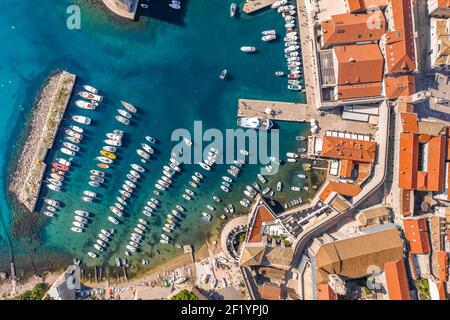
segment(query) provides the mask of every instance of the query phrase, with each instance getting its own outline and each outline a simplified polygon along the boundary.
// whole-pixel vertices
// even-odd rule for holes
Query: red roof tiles
[[[410,254],[426,254],[430,253],[430,245],[426,220],[425,218],[420,218],[418,219],[407,219],[403,220],[404,226],[405,236],[409,244],[410,248]]]
[[[386,279],[387,290],[390,300],[410,300],[409,287],[404,262],[402,258],[401,260],[394,262],[389,262],[385,263],[384,268]]]

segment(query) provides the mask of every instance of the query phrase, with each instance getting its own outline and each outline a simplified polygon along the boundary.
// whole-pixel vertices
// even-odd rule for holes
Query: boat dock
[[[255,12],[272,5],[277,0],[247,0],[244,5],[243,7],[243,11],[248,14]]]
[[[34,211],[40,192],[47,166],[45,160],[48,152],[53,146],[71,96],[76,80],[76,76],[65,71],[61,71],[56,74],[51,76],[47,84],[43,89],[33,113],[27,139],[21,153],[15,173],[9,189],[16,196],[17,200],[25,206],[30,212]]]
[[[296,103],[272,101],[239,99],[238,104],[238,117],[260,117],[273,120],[303,122],[309,121],[311,117],[310,107],[306,104],[300,103]]]

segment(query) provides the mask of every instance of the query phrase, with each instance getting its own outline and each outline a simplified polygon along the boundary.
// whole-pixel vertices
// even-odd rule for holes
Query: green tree
[[[35,286],[32,290],[28,290],[21,294],[19,297],[20,300],[42,300],[45,294],[48,290],[48,285],[44,283],[39,283],[35,285]]]
[[[183,290],[182,290],[170,299],[173,300],[198,300],[198,297],[192,292],[185,289]]]

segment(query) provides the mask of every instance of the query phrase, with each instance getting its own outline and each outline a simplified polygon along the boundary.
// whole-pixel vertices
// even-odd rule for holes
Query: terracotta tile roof
[[[446,143],[447,141],[446,136],[438,136],[432,137],[428,144],[429,148],[428,166],[428,170],[427,187],[422,190],[433,191],[443,191],[445,182],[444,180],[445,176],[445,163]]]
[[[316,254],[317,278],[317,283],[328,283],[328,275],[333,273],[344,277],[353,279],[363,277],[370,273],[370,266],[378,266],[382,271],[386,262],[395,261],[402,259],[403,253],[403,245],[399,234],[395,227],[380,231],[361,235],[328,243],[321,245]]]
[[[376,82],[374,83],[367,83],[348,85],[341,85],[337,86],[337,100],[354,99],[372,97],[377,97],[381,96],[382,92],[382,82]]]
[[[328,283],[323,283],[321,284],[317,284],[316,287],[316,294],[317,300],[337,300],[337,295],[329,285]]]
[[[371,169],[371,164],[369,163],[358,163],[358,179],[357,177],[358,182],[360,182],[362,181],[370,175]]]
[[[418,145],[418,136],[411,133],[401,133],[400,137],[399,176],[399,187],[404,189],[411,190],[415,189],[417,184],[418,160],[418,153],[417,149]]]
[[[420,218],[418,219],[407,219],[403,220],[404,226],[405,236],[409,244],[410,248],[410,254],[426,254],[430,253],[430,245],[426,220],[425,218]]]
[[[328,20],[322,22],[323,48],[338,45],[349,44],[359,42],[376,41],[380,40],[386,29],[386,20],[382,11],[380,10],[376,10],[368,14],[354,14],[350,13],[334,15]]]
[[[448,265],[449,267],[448,260],[448,253],[444,251],[438,251],[437,254],[437,259],[438,275],[438,279],[441,281],[447,282],[448,280]]]
[[[400,189],[400,195],[399,193],[400,201],[400,208],[401,212],[404,217],[407,217],[412,215],[411,204],[411,197],[412,191],[404,189]]]
[[[387,77],[385,80],[385,94],[388,99],[396,99],[401,96],[409,96],[415,93],[415,81],[413,75],[403,75],[398,77]]]
[[[376,157],[377,147],[377,143],[374,141],[365,141],[346,138],[342,138],[329,136],[324,136],[323,139],[322,152],[321,156],[327,158],[352,160],[358,162],[363,162],[370,163],[375,161]]]
[[[411,0],[390,0],[395,28],[395,31],[387,32],[385,35],[386,41],[385,45],[386,57],[387,74],[410,72],[416,70],[415,57],[415,53],[412,16]]]
[[[275,220],[275,218],[272,214],[268,209],[268,208],[263,205],[259,205],[255,214],[254,222],[249,233],[248,239],[247,242],[250,243],[257,243],[262,241],[262,237],[261,228],[263,224],[263,223],[273,221]]]
[[[389,262],[385,263],[384,268],[386,279],[387,290],[390,300],[410,300],[409,287],[403,258],[395,262]]]
[[[346,0],[347,2],[347,6],[350,12],[356,12],[365,11],[369,8],[374,7],[383,8],[387,6],[387,0]]]
[[[418,119],[416,113],[401,113],[400,115],[403,128],[403,132],[408,133],[419,133]]]
[[[342,177],[347,177],[345,178],[351,177],[352,170],[353,166],[353,162],[354,161],[345,159],[340,161],[340,171],[339,175]]]
[[[346,196],[353,197],[357,195],[361,192],[361,188],[359,185],[347,183],[333,182],[329,182],[322,192],[319,197],[322,201],[325,201],[332,192],[335,192],[344,196]]]
[[[262,299],[267,300],[280,300],[281,298],[281,287],[278,285],[269,283],[265,283],[257,289]]]
[[[337,85],[347,85],[365,83],[381,82],[383,78],[383,57],[377,44],[366,44],[364,45],[355,45],[334,47],[333,51],[337,61]]]

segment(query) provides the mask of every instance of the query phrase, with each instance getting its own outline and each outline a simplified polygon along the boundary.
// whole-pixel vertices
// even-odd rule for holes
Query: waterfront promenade
[[[248,14],[255,12],[272,5],[277,0],[247,0],[244,5],[243,7],[243,11]]]
[[[41,93],[32,117],[30,129],[20,156],[14,176],[9,189],[16,196],[17,200],[25,206],[30,212],[34,211],[40,192],[43,179],[47,167],[45,160],[48,151],[53,147],[54,141],[63,118],[76,81],[76,76],[65,71],[62,71],[50,77],[49,81],[43,89]]]

